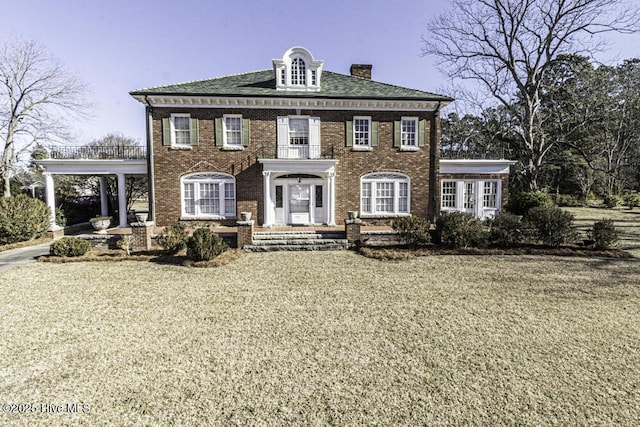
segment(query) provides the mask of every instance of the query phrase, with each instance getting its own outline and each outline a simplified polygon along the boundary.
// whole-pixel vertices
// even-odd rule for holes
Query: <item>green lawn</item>
[[[62,404],[82,401],[91,405],[89,414],[0,414],[0,425],[370,425],[638,425],[640,410],[640,261],[522,256],[431,256],[399,262],[383,262],[344,252],[248,254],[230,264],[216,269],[198,269],[138,262],[49,264],[39,263],[0,272],[1,312],[0,323],[0,396],[4,402]]]

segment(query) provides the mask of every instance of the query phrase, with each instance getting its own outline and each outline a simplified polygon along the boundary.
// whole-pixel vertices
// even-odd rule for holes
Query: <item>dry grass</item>
[[[0,414],[0,424],[31,425],[363,425],[636,425],[640,415],[640,261],[626,260],[525,256],[430,256],[393,263],[377,261],[347,251],[337,252],[248,254],[217,269],[186,269],[178,266],[133,262],[106,263],[32,264],[0,273],[2,301],[0,361],[0,395],[5,402],[44,403],[89,402],[90,414]]]

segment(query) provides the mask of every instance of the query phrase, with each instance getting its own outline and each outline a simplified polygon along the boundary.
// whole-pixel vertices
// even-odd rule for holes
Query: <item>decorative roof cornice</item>
[[[133,95],[134,98],[142,103],[153,107],[176,108],[240,108],[263,109],[306,109],[329,110],[398,111],[434,111],[447,105],[451,101],[435,100],[380,99],[352,99],[346,98],[342,99],[279,97],[257,97],[213,96],[161,95]]]

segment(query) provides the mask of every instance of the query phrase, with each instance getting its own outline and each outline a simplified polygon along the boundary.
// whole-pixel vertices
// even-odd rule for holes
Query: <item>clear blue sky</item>
[[[281,57],[288,48],[299,45],[308,48],[316,59],[324,60],[326,70],[347,74],[352,63],[373,63],[373,78],[379,81],[434,92],[447,86],[447,80],[436,69],[431,58],[421,57],[421,37],[426,34],[426,25],[432,16],[447,7],[448,0],[263,0],[182,0],[12,0],[3,5],[0,20],[0,41],[13,36],[38,41],[91,88],[90,97],[95,106],[92,119],[73,125],[78,134],[77,143],[85,143],[111,132],[118,132],[141,141],[145,138],[144,107],[128,95],[130,90],[270,68],[272,59]],[[616,36],[606,59],[617,61],[639,55],[640,35]]]

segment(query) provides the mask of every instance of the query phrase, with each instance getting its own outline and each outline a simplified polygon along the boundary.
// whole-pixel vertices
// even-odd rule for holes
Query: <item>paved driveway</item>
[[[0,271],[6,270],[10,268],[30,262],[34,262],[37,257],[48,254],[50,243],[43,243],[43,244],[0,252]]]

